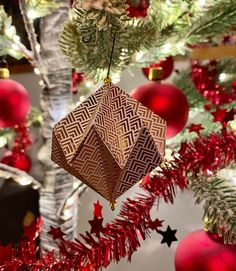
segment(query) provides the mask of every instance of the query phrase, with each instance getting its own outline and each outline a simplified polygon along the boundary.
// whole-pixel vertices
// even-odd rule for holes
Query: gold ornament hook
[[[115,211],[116,203],[117,202],[111,202],[110,205],[111,210],[114,211]]]
[[[106,77],[104,80],[105,85],[106,84],[108,84],[112,83],[112,79],[110,77]]]

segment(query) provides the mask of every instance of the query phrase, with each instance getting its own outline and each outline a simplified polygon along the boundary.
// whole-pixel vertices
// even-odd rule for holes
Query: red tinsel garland
[[[236,81],[232,82],[232,85],[230,89],[225,89],[227,88],[223,85],[219,84],[217,81],[218,73],[217,66],[217,62],[213,60],[208,63],[204,65],[199,63],[198,61],[193,61],[192,64],[191,78],[200,94],[201,94],[212,104],[216,106],[219,106],[223,104],[227,104],[230,103],[236,99],[236,87],[235,82]]]
[[[196,175],[201,172],[208,174],[226,166],[231,162],[236,160],[236,135],[230,131],[223,129],[221,134],[212,134],[206,138],[200,137],[196,139],[193,143],[183,143],[180,149],[174,156],[172,161],[168,163],[164,163],[160,166],[156,175],[152,178],[148,174],[143,180],[141,186],[147,193],[144,195],[138,195],[133,199],[128,199],[124,202],[119,215],[113,222],[103,227],[100,219],[100,230],[93,234],[87,232],[80,234],[81,240],[69,241],[65,240],[57,229],[51,229],[51,233],[53,237],[58,236],[58,254],[43,252],[40,259],[36,259],[36,245],[32,242],[22,241],[18,249],[13,250],[12,256],[0,269],[2,271],[12,271],[29,270],[36,271],[43,270],[58,271],[81,270],[85,271],[100,270],[104,267],[106,267],[113,261],[117,262],[122,258],[127,257],[130,261],[132,255],[140,246],[140,239],[146,239],[153,230],[157,230],[163,223],[158,219],[152,220],[150,214],[151,209],[158,198],[162,198],[167,202],[173,202],[176,185],[183,189],[186,187],[188,174]]]

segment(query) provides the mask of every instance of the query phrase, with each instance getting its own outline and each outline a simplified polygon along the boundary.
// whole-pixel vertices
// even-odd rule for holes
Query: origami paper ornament
[[[91,96],[55,125],[53,130],[52,145],[52,160],[112,203],[120,196],[135,184],[144,176],[156,167],[161,161],[165,146],[165,136],[166,122],[140,103],[132,98],[117,86],[107,82]]]

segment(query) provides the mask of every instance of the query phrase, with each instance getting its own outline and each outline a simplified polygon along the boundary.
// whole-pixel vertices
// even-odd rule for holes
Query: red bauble
[[[184,94],[178,88],[173,85],[169,84],[159,84],[154,82],[150,82],[137,88],[132,91],[131,94],[132,97],[140,102],[145,106],[158,115],[167,121],[167,135],[166,133],[167,138],[171,138],[181,131],[184,127],[188,119],[189,107],[187,100]]]
[[[29,172],[31,168],[31,161],[30,157],[26,154],[22,152],[17,152],[7,151],[4,155],[0,162],[4,164],[8,165],[12,167],[14,167],[26,172]]]
[[[167,57],[166,59],[159,62],[155,64],[151,64],[148,68],[143,68],[143,72],[146,77],[149,78],[150,69],[153,68],[161,67],[162,69],[162,77],[161,79],[163,80],[170,76],[173,71],[174,67],[174,61],[172,57],[170,56],[171,57]]]
[[[135,3],[138,1],[127,0],[129,1],[127,1],[129,5],[128,12],[128,16],[132,18],[139,18],[146,17],[147,15],[147,10],[149,6],[149,0],[140,0],[138,4]]]
[[[197,230],[190,234],[181,241],[177,249],[175,257],[175,265],[176,271],[236,271],[236,245],[225,245],[223,242],[223,238],[221,238],[217,235],[208,233],[203,230]]]
[[[26,118],[28,114],[30,107],[30,101],[28,93],[22,85],[15,81],[8,79],[0,79],[0,128],[13,127],[14,125],[22,123]]]

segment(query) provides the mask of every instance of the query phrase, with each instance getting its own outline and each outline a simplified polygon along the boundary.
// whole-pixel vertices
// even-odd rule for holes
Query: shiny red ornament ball
[[[182,240],[179,245],[176,252],[175,259],[175,270],[178,271],[236,271],[236,245],[225,245],[222,238],[216,234],[208,233],[203,230],[198,230],[191,233]]]
[[[31,160],[29,156],[23,152],[16,152],[16,153],[11,151],[7,151],[4,155],[0,162],[9,166],[20,169],[21,170],[27,172],[29,172],[31,168]]]
[[[127,2],[129,5],[128,12],[128,16],[132,18],[140,18],[145,17],[147,16],[147,12],[149,5],[150,0],[140,0],[137,5],[137,1],[129,0]]]
[[[7,79],[0,79],[0,128],[13,127],[14,125],[21,124],[26,118],[28,114],[30,107],[30,99],[28,93],[24,87],[19,83],[13,80]]]
[[[156,68],[161,67],[162,69],[162,77],[161,79],[163,80],[167,78],[172,74],[174,67],[174,61],[172,57],[170,56],[171,57],[167,57],[166,59],[154,64],[152,64],[147,68],[143,68],[143,72],[145,76],[149,79],[149,75],[151,67],[152,68]]]
[[[153,82],[148,83],[140,86],[132,91],[130,95],[159,116],[167,121],[167,128],[166,137],[170,138],[174,136],[180,132],[184,127],[188,119],[189,110],[189,106],[186,98],[182,91],[175,86],[170,84],[160,84]]]

